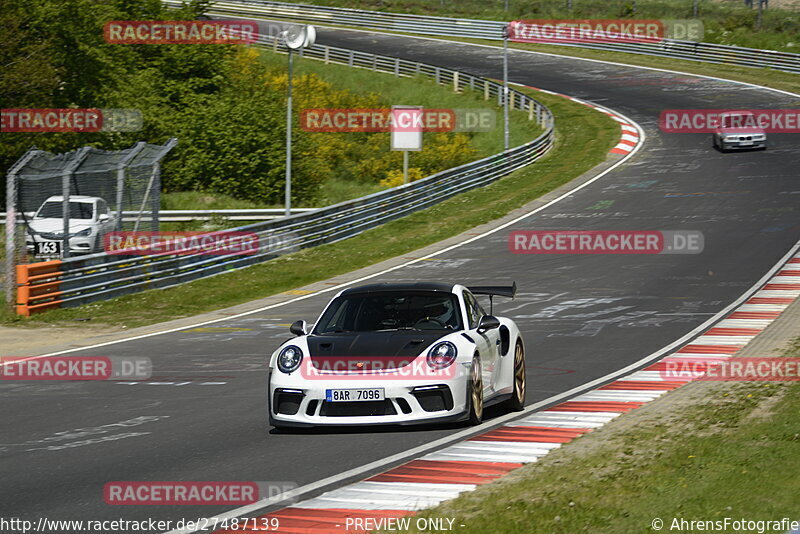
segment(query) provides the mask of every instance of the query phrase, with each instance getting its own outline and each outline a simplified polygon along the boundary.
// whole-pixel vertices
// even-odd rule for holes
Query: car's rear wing
[[[511,286],[472,286],[467,288],[473,295],[488,295],[490,300],[490,314],[493,314],[493,296],[500,296],[513,299],[516,294],[517,287],[514,281]]]
[[[502,296],[514,299],[516,293],[517,287],[514,281],[511,286],[475,286],[467,287],[468,290],[475,295],[479,295]]]

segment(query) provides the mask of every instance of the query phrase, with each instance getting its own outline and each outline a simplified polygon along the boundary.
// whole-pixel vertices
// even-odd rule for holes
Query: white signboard
[[[423,108],[420,106],[392,106],[391,134],[391,150],[410,151],[418,151],[422,149],[423,120]]]

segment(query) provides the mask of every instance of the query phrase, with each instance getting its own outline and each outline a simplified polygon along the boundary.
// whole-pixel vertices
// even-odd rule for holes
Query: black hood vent
[[[404,357],[415,358],[426,347],[450,332],[434,331],[379,331],[374,332],[343,333],[324,335],[309,335],[307,340],[311,358],[319,356],[324,357],[350,357],[361,358]]]

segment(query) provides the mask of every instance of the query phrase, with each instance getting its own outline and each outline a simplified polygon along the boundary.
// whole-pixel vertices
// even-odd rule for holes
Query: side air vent
[[[507,355],[510,347],[510,334],[509,329],[505,326],[501,326],[499,330],[501,345],[501,355]]]

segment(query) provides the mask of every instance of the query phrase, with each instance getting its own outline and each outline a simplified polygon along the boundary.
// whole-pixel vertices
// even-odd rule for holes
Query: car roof
[[[391,292],[400,292],[429,291],[453,293],[454,284],[450,283],[422,282],[414,282],[412,283],[384,283],[370,284],[347,289],[341,292],[341,296],[362,293]]]

